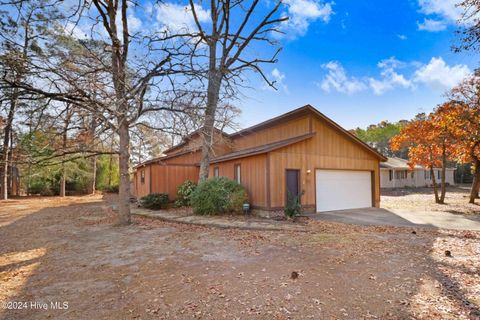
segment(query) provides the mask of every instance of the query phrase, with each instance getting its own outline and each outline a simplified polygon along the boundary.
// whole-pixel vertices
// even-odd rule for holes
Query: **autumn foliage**
[[[480,188],[480,73],[478,72],[466,79],[451,91],[449,101],[439,106],[429,115],[421,114],[404,126],[399,134],[390,140],[392,150],[398,150],[402,148],[408,148],[409,162],[410,166],[421,165],[429,169],[442,168],[441,193],[438,196],[437,183],[433,174],[432,176],[436,202],[443,203],[445,195],[445,169],[449,160],[461,163],[471,163],[475,174],[470,196],[470,202],[474,203]]]
[[[409,164],[412,169],[416,165],[420,165],[428,169],[431,173],[436,203],[444,203],[446,189],[445,186],[445,170],[447,161],[451,159],[454,153],[452,135],[448,124],[445,117],[445,113],[443,108],[447,108],[449,104],[441,105],[435,112],[428,115],[420,114],[414,119],[402,128],[399,134],[391,139],[391,146],[392,150],[398,150],[402,148],[408,148]],[[442,168],[441,187],[441,194],[438,193],[437,182],[433,173],[433,168]]]

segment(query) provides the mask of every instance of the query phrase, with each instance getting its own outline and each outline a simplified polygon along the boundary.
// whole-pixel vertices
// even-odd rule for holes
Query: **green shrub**
[[[243,209],[243,204],[248,202],[248,196],[245,188],[236,182],[225,177],[215,177],[200,183],[191,195],[191,205],[195,214],[204,215],[210,215],[230,213],[241,213]]]
[[[185,180],[181,185],[177,187],[177,200],[175,201],[175,205],[176,207],[180,207],[191,206],[191,196],[194,190],[196,189],[197,185],[195,182],[189,180]]]
[[[148,195],[141,198],[141,205],[146,208],[155,210],[167,208],[169,200],[168,194],[166,193],[152,193]]]
[[[112,186],[107,186],[103,187],[103,191],[109,193],[118,193],[119,191],[119,185],[110,185]]]
[[[294,218],[294,217],[299,215],[302,211],[302,207],[300,203],[300,199],[299,196],[294,196],[289,192],[288,191],[287,198],[287,203],[284,209],[285,216],[288,218]]]

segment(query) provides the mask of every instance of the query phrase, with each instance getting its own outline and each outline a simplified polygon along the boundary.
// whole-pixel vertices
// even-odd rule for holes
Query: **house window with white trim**
[[[140,174],[140,178],[141,184],[144,184],[145,182],[145,170],[141,170]]]
[[[234,167],[234,180],[238,183],[240,184],[241,182],[241,168],[240,164],[235,164]]]
[[[219,167],[217,166],[218,167],[214,167],[213,172],[214,177],[219,177]]]

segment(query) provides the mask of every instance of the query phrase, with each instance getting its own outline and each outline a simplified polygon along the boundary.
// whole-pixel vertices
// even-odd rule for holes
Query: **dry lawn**
[[[477,204],[472,204],[468,203],[469,199],[469,190],[467,186],[463,187],[448,187],[446,194],[445,204],[436,204],[434,200],[434,196],[432,188],[417,188],[385,189],[381,193],[381,206],[386,209],[398,209],[428,211],[440,211],[458,214],[480,214],[480,199],[477,200]]]
[[[309,319],[480,319],[480,233],[433,231],[393,228],[349,226],[329,223],[309,222],[309,232],[296,232],[227,230],[190,226],[136,218],[130,227],[116,227],[112,225],[111,197],[80,197],[14,200],[0,203],[0,302],[28,302],[47,303],[47,308],[0,309],[0,319]],[[51,302],[69,302],[66,309],[51,309]],[[451,250],[452,257],[445,256],[445,250]],[[292,279],[292,271],[298,272],[298,278]]]

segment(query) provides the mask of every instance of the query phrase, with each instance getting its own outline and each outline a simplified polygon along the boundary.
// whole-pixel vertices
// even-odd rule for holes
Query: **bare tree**
[[[0,70],[3,78],[7,78],[11,81],[18,82],[24,80],[28,71],[27,65],[28,57],[32,47],[41,35],[37,32],[45,21],[42,17],[45,11],[41,3],[26,3],[23,5],[17,5],[18,16],[14,18],[4,12],[0,12],[0,39],[2,40],[0,60]],[[5,127],[4,125],[2,152],[0,156],[2,184],[0,199],[8,199],[8,176],[10,141],[14,119],[16,113],[19,105],[20,89],[16,87],[8,87],[2,86],[2,100],[7,101],[8,108]]]
[[[118,134],[118,148],[120,177],[119,194],[119,211],[117,224],[124,225],[130,223],[130,178],[129,174],[130,158],[130,129],[146,112],[179,111],[164,101],[165,93],[175,80],[166,78],[182,72],[181,41],[175,41],[174,45],[158,36],[155,32],[145,28],[134,31],[130,31],[129,6],[135,4],[126,0],[94,0],[92,1],[80,1],[71,14],[64,13],[66,23],[90,27],[90,35],[82,39],[73,37],[60,25],[51,30],[51,36],[38,51],[38,55],[29,61],[29,67],[34,70],[35,82],[29,83],[19,80],[5,82],[10,86],[18,88],[27,94],[70,104],[86,111],[110,130]],[[91,87],[91,78],[95,80],[96,85]]]
[[[189,0],[190,6],[198,32],[192,35],[196,41],[194,48],[196,52],[201,52],[206,49],[206,54],[198,53],[200,57],[204,56],[207,61],[205,69],[201,70],[199,74],[205,74],[206,80],[206,107],[202,118],[202,154],[199,177],[201,181],[208,178],[208,174],[213,141],[213,134],[215,126],[215,118],[218,105],[222,98],[222,92],[227,96],[234,94],[237,87],[241,85],[242,77],[248,70],[259,74],[270,86],[274,87],[275,83],[270,81],[262,69],[263,64],[277,63],[277,56],[281,49],[277,47],[269,58],[261,58],[248,52],[248,48],[256,44],[265,44],[276,47],[276,43],[272,37],[273,33],[280,32],[279,24],[289,18],[278,14],[283,2],[279,1],[274,2],[273,7],[264,15],[258,15],[260,1],[256,0],[251,1],[243,0],[232,1],[228,0],[216,0],[210,2],[210,20],[207,25],[203,25],[198,17],[196,5],[193,0]]]

